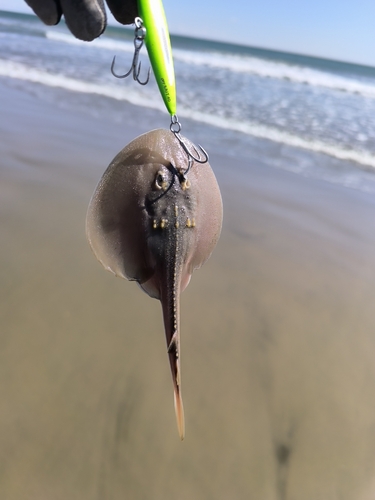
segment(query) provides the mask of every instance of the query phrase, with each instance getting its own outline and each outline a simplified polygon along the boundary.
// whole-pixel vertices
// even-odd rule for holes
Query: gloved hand
[[[86,41],[91,41],[101,35],[106,28],[107,22],[104,0],[25,0],[28,5],[32,8],[37,16],[47,25],[55,25],[59,23],[62,14],[63,14],[67,25],[74,36],[79,39]],[[106,0],[108,7],[117,21],[122,24],[129,24],[133,23],[135,18],[138,14],[137,5],[137,0]]]

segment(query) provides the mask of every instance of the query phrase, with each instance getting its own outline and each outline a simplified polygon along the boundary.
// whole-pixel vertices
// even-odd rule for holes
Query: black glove
[[[28,5],[32,8],[37,16],[47,25],[55,25],[59,23],[62,13],[68,27],[74,36],[79,39],[86,41],[91,41],[101,35],[106,28],[107,22],[104,0],[25,0]],[[116,20],[122,24],[129,24],[133,23],[135,18],[138,14],[137,5],[137,0],[105,0],[108,6]]]

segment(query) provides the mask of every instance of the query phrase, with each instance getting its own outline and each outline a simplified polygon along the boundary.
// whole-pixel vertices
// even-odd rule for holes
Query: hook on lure
[[[208,162],[209,157],[207,153],[201,145],[195,146],[188,146],[180,134],[181,129],[181,125],[176,114],[176,90],[174,69],[172,52],[168,28],[164,10],[161,0],[138,0],[138,8],[140,17],[135,17],[135,25],[134,42],[135,50],[132,65],[129,71],[123,75],[119,75],[114,72],[115,58],[113,60],[111,68],[112,74],[118,78],[124,78],[133,73],[133,79],[142,85],[146,85],[149,81],[150,69],[145,82],[140,81],[139,76],[142,64],[138,63],[140,50],[145,42],[150,61],[161,96],[168,111],[171,116],[170,130],[174,135],[187,156],[188,160],[188,165],[184,173],[185,175],[190,169],[194,161],[201,164]]]
[[[194,144],[193,146],[195,153],[190,150],[183,139],[180,134],[181,129],[181,125],[176,114],[171,116],[170,131],[174,134],[179,143],[187,155],[189,162],[187,170],[185,171],[185,175],[186,175],[191,166],[193,161],[202,164],[208,162],[209,158],[208,154],[203,147],[199,143],[198,145],[200,153]]]
[[[141,62],[138,63],[139,57],[140,52],[142,48],[146,34],[146,29],[144,28],[142,19],[140,17],[136,17],[135,20],[134,43],[134,54],[132,64],[129,71],[122,75],[117,74],[114,70],[115,62],[116,57],[114,56],[111,66],[111,73],[117,78],[125,78],[132,73],[133,75],[133,79],[142,85],[146,85],[149,81],[150,75],[150,68],[149,68],[146,81],[140,81],[139,77],[141,69]]]

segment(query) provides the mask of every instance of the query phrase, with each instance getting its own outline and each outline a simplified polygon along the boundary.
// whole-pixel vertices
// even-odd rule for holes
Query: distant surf
[[[327,88],[344,92],[357,93],[375,100],[375,82],[369,83],[359,81],[350,77],[341,76],[300,65],[273,61],[245,55],[224,54],[219,52],[207,51],[200,52],[175,48],[173,52],[174,58],[185,63],[198,66],[207,66],[214,69],[224,69],[232,72],[253,74],[261,77],[282,79],[313,86]],[[46,38],[73,45],[78,45],[93,50],[102,49],[110,51],[133,52],[134,46],[132,41],[123,41],[106,38],[100,38],[90,44],[80,41],[67,33],[55,32],[46,30]]]
[[[187,108],[181,107],[179,111],[179,116],[188,118],[217,127],[228,129],[261,138],[329,155],[339,159],[352,161],[375,168],[375,155],[360,151],[341,148],[339,144],[330,144],[319,141],[307,140],[292,134],[271,127],[249,122],[243,123],[236,120],[227,119],[213,114],[204,113]],[[141,87],[125,88],[113,85],[101,85],[68,77],[64,75],[52,74],[42,70],[31,69],[24,64],[0,60],[0,75],[19,79],[53,87],[58,87],[69,91],[99,95],[113,99],[129,102],[134,105],[146,107],[163,111],[163,104],[157,99],[153,98],[145,92],[141,93]]]

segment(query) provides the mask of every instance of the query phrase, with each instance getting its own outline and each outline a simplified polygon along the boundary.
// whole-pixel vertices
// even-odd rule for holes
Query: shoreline
[[[86,208],[96,183],[116,153],[140,132],[141,124],[131,125],[131,115],[119,126],[104,118],[64,109],[17,90],[2,87],[3,119],[0,125],[0,218],[2,241],[0,252],[0,325],[2,348],[0,352],[0,392],[4,408],[0,415],[0,460],[5,470],[0,475],[0,496],[10,500],[120,498],[207,498],[279,498],[283,491],[296,498],[332,498],[331,491],[339,491],[343,499],[369,500],[374,497],[374,459],[375,320],[372,309],[375,298],[375,203],[372,195],[272,168],[243,158],[239,160],[212,153],[210,162],[219,181],[224,203],[224,227],[216,250],[202,269],[195,272],[189,286],[182,296],[182,379],[187,431],[186,441],[180,444],[175,426],[172,389],[166,352],[160,304],[140,291],[133,283],[118,279],[103,270],[90,251],[84,232]]]

